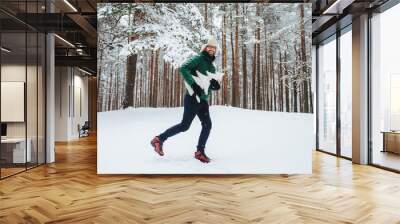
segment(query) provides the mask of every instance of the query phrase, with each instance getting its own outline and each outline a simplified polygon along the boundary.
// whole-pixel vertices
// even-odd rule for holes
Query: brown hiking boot
[[[196,151],[195,154],[195,158],[199,160],[204,163],[209,163],[210,161],[210,159],[206,156],[204,152]]]
[[[162,146],[163,144],[161,140],[160,141],[159,137],[156,136],[156,138],[155,136],[151,142],[151,144],[154,148],[154,151],[158,153],[161,156],[165,155],[164,154]]]

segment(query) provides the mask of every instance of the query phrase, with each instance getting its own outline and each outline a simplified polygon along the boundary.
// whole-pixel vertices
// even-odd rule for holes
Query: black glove
[[[213,90],[218,90],[220,89],[220,85],[218,81],[214,79],[211,79],[210,82],[210,89]]]
[[[196,83],[193,83],[191,86],[195,94],[200,97],[201,96],[204,94],[205,94],[203,89]]]

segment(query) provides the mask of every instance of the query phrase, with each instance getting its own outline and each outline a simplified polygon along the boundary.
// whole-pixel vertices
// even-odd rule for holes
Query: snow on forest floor
[[[277,174],[311,173],[312,167],[313,129],[313,114],[260,111],[222,106],[210,106],[210,113],[213,124],[206,148],[206,153],[212,160],[209,164],[204,164],[194,158],[194,154],[201,128],[199,118],[195,118],[190,129],[168,139],[164,144],[164,158],[157,155],[150,144],[151,139],[168,128],[180,122],[183,114],[183,107],[173,108],[129,108],[125,110],[98,112],[98,139],[97,168],[99,174]]]

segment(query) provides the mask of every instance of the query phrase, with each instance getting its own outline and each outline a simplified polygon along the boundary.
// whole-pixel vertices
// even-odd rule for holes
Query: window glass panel
[[[331,41],[319,46],[318,51],[318,61],[319,69],[318,73],[319,77],[319,100],[318,104],[319,110],[319,149],[332,153],[336,153],[336,42],[334,36]]]
[[[372,72],[371,83],[372,87],[372,109],[371,113],[372,119],[372,163],[393,169],[400,170],[400,118],[399,113],[400,85],[399,87],[400,71],[399,55],[400,49],[400,34],[396,28],[400,19],[400,4],[399,4],[380,14],[375,15],[372,19]]]
[[[351,30],[341,35],[340,40],[340,98],[340,103],[341,137],[341,155],[351,158],[352,156],[352,34]]]

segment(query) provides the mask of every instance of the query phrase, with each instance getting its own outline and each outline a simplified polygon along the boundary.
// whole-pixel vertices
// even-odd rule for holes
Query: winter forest
[[[98,5],[98,112],[116,110],[128,107],[183,107],[183,99],[186,89],[178,69],[190,57],[199,53],[201,47],[212,35],[218,42],[215,64],[217,71],[225,74],[219,91],[214,91],[209,101],[210,105],[223,105],[257,110],[312,113],[313,104],[311,85],[311,4],[251,3],[200,3],[196,4],[188,3],[104,3]]]

